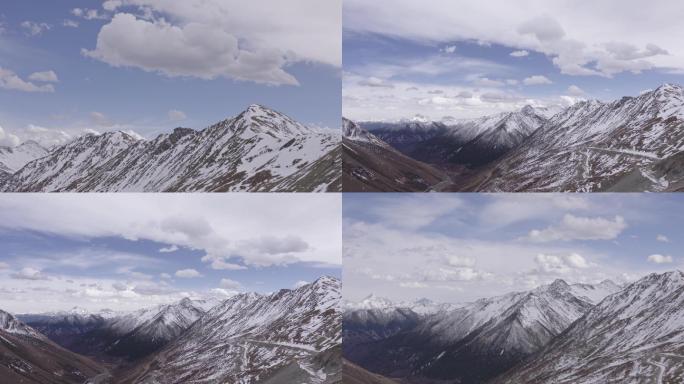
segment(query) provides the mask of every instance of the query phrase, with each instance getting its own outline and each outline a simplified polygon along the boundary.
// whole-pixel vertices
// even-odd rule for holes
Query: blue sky
[[[684,83],[684,52],[676,37],[684,33],[684,29],[674,15],[684,11],[681,4],[675,3],[645,8],[638,2],[608,1],[577,6],[570,1],[551,2],[536,0],[479,2],[430,0],[419,4],[411,1],[375,1],[349,0],[344,3],[343,61],[344,65],[343,112],[347,117],[358,120],[393,120],[417,117],[438,120],[446,117],[469,118],[518,109],[527,104],[535,106],[563,107],[583,99],[611,100],[636,95],[665,83]]]
[[[297,0],[289,8],[273,0],[267,9],[235,1],[208,1],[161,2],[154,0],[127,0],[101,1],[71,0],[55,2],[29,0],[4,3],[0,9],[0,144],[11,144],[28,139],[37,139],[47,144],[62,142],[87,131],[132,130],[148,138],[181,125],[199,129],[236,114],[252,103],[263,104],[285,113],[304,123],[328,127],[338,127],[341,106],[340,45],[340,2],[334,1],[318,4],[312,0]]]
[[[463,302],[513,291],[529,289],[561,277],[569,282],[596,283],[608,278],[619,284],[632,281],[648,273],[682,268],[684,262],[679,241],[682,232],[678,223],[681,217],[684,198],[676,194],[649,195],[645,194],[598,194],[586,195],[530,194],[386,195],[380,194],[346,194],[343,199],[344,287],[346,299],[358,300],[372,293],[396,300],[412,300],[423,297],[446,302]]]
[[[187,297],[201,298],[207,296],[225,297],[240,292],[252,291],[265,293],[313,281],[322,275],[341,276],[341,196],[265,195],[119,195],[49,196],[9,195],[0,197],[0,241],[3,245],[0,257],[0,308],[14,312],[30,312],[71,308],[76,305],[94,310],[104,308],[128,310]]]

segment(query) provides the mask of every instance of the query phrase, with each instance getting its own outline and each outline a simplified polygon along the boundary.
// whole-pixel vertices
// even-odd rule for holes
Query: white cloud
[[[234,290],[235,291],[240,291],[245,290],[243,286],[240,282],[226,278],[222,278],[220,282],[220,287],[226,289]]]
[[[295,63],[319,63],[339,67],[341,63],[341,28],[340,1],[295,0],[286,4],[275,0],[267,3],[227,2],[220,0],[189,0],[181,2],[169,2],[154,0],[125,0],[105,3],[106,9],[116,12],[109,23],[103,26],[99,33],[95,49],[82,51],[85,55],[118,67],[134,67],[171,77],[184,76],[211,79],[221,77],[272,85],[298,85],[297,80],[286,68]],[[122,6],[131,6],[148,15],[140,16],[120,10]]]
[[[114,236],[132,240],[143,239],[205,252],[203,260],[214,268],[231,270],[244,269],[251,265],[260,266],[299,263],[324,263],[334,265],[341,265],[341,196],[332,194],[316,196],[283,195],[277,196],[237,195],[228,197],[219,195],[193,196],[176,195],[152,196],[117,194],[113,195],[87,195],[71,196],[67,194],[36,199],[37,196],[9,195],[0,200],[0,228],[22,229],[79,238],[106,237]]]
[[[79,23],[76,21],[68,19],[65,19],[62,24],[62,26],[72,28],[77,28],[79,27]]]
[[[103,127],[110,127],[114,126],[114,123],[104,114],[100,112],[96,111],[92,111],[91,113],[90,111],[90,118],[93,123],[98,126]]]
[[[538,272],[556,274],[566,274],[578,269],[585,269],[590,267],[590,265],[584,257],[577,253],[573,253],[568,255],[560,256],[548,254],[538,254],[534,260],[538,267]]]
[[[162,253],[171,253],[176,251],[180,248],[178,246],[174,245],[169,245],[171,246],[159,248],[159,252]]]
[[[165,279],[171,279],[172,276],[170,274],[166,273],[161,273],[160,276],[160,278]]]
[[[370,87],[385,88],[394,88],[394,85],[388,83],[384,80],[377,77],[369,77],[369,78],[359,81],[359,85]]]
[[[187,116],[183,111],[173,109],[168,112],[168,116],[169,120],[174,121],[179,121],[184,120],[188,117]]]
[[[300,288],[310,283],[308,282],[303,280],[299,280],[301,281],[297,281],[294,285],[293,283],[293,288],[296,289]]]
[[[668,242],[670,241],[668,237],[662,234],[658,234],[656,237],[656,240],[662,242]]]
[[[599,217],[595,218],[579,217],[570,214],[566,214],[558,225],[553,225],[545,229],[529,231],[528,239],[537,242],[583,240],[610,240],[614,239],[627,227],[627,223],[621,216],[617,216],[612,220]]]
[[[529,52],[526,50],[517,50],[510,53],[510,56],[517,57],[524,57],[529,55]]]
[[[567,90],[570,95],[573,96],[581,96],[585,94],[585,92],[579,87],[575,85],[570,85]]]
[[[18,136],[15,135],[11,133],[5,131],[1,125],[0,128],[0,146],[3,146],[14,147],[20,144],[21,141]]]
[[[35,141],[48,148],[57,145],[61,145],[73,140],[74,136],[68,132],[58,129],[52,129],[30,124],[22,131],[22,137],[26,139]]]
[[[479,77],[474,80],[473,83],[478,86],[485,87],[500,87],[506,84],[502,81],[490,79],[486,77]]]
[[[0,67],[0,87],[5,89],[22,91],[27,92],[55,92],[54,85],[50,84],[37,85],[31,82],[26,81],[22,79],[12,71],[4,68]]]
[[[442,52],[447,53],[453,53],[456,51],[457,47],[456,45],[448,45],[441,49]]]
[[[386,200],[381,204],[375,206],[368,212],[380,220],[392,226],[416,229],[429,225],[442,216],[449,215],[456,209],[462,206],[462,202],[459,199],[451,197],[412,198],[398,199],[394,201],[390,200]]]
[[[13,273],[10,276],[15,279],[26,280],[48,280],[48,277],[43,274],[40,270],[30,267],[23,267],[19,272]]]
[[[71,14],[77,17],[82,18],[86,20],[105,20],[109,18],[106,14],[101,13],[96,9],[79,8],[75,8],[71,10]]]
[[[26,34],[30,36],[38,36],[52,27],[49,24],[41,22],[25,21],[20,24],[21,27],[25,29]]]
[[[51,82],[55,83],[59,81],[57,74],[53,71],[52,70],[48,71],[38,72],[33,73],[28,77],[30,81],[31,80],[41,82]]]
[[[673,260],[672,256],[666,255],[656,254],[652,254],[647,257],[647,261],[658,264],[672,263],[674,261]]]
[[[177,277],[184,278],[195,278],[203,276],[197,270],[193,269],[182,269],[184,270],[179,270],[175,272],[175,276]]]
[[[5,262],[0,262],[0,270],[7,269],[9,268],[9,264]]]
[[[539,85],[552,84],[552,81],[546,77],[541,75],[533,75],[535,76],[528,77],[523,80],[524,85]]]
[[[577,7],[569,2],[550,2],[539,0],[524,0],[513,3],[502,0],[495,0],[486,3],[468,2],[451,3],[440,0],[429,0],[417,3],[409,0],[381,0],[370,2],[362,0],[348,0],[344,7],[345,29],[354,32],[367,32],[437,44],[459,41],[478,41],[506,46],[516,50],[524,50],[544,53],[565,74],[611,76],[625,71],[638,72],[653,68],[684,68],[684,50],[676,38],[682,34],[682,27],[676,16],[684,12],[684,5],[674,2],[646,9],[636,0],[608,0]],[[639,29],[638,35],[632,32]]]

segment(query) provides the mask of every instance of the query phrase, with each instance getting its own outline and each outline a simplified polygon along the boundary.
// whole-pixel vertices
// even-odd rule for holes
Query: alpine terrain
[[[680,270],[666,273],[649,275],[629,285],[619,292],[607,297],[525,363],[498,378],[494,383],[546,383],[550,382],[562,384],[615,383],[679,383],[684,381],[684,274]]]
[[[215,192],[238,191],[301,191],[312,192],[339,191],[341,187],[341,158],[340,137],[338,133],[303,125],[283,114],[259,105],[252,105],[238,115],[219,122],[200,131],[187,128],[177,128],[152,140],[141,139],[124,132],[109,132],[99,135],[86,135],[48,151],[41,151],[28,143],[14,149],[0,148],[0,190],[16,192],[78,191],[117,192],[189,192],[198,191]]]
[[[684,191],[684,88],[674,84],[664,84],[654,90],[608,102],[593,100],[580,101],[564,109],[546,109],[527,106],[518,111],[468,120],[435,122],[416,121],[384,122],[360,122],[360,126],[386,145],[385,150],[395,149],[420,163],[416,164],[404,159],[403,174],[416,174],[427,165],[443,175],[440,183],[421,188],[434,180],[427,179],[414,190],[435,191],[532,192],[653,191]],[[359,170],[374,168],[387,155],[372,157],[378,150],[359,156],[346,156],[351,165],[345,168],[345,190],[364,190],[368,173]],[[375,183],[375,190],[397,190],[390,185]]]
[[[366,192],[389,191],[425,191],[446,179],[445,173],[429,165],[413,159],[403,154],[357,124],[349,120],[343,118],[343,183],[345,191],[362,191]]]
[[[423,383],[457,382],[462,383],[483,383],[510,369],[545,346],[591,309],[605,297],[621,289],[609,280],[596,285],[582,284],[569,284],[562,280],[529,291],[512,293],[497,297],[482,299],[472,303],[442,307],[420,313],[405,308],[359,309],[348,310],[344,316],[345,335],[349,333],[355,336],[353,346],[348,347],[345,337],[344,353],[346,358],[368,370],[389,377],[396,377]]]
[[[85,357],[62,348],[34,329],[21,322],[14,316],[0,309],[0,379],[4,383],[59,384],[82,384],[89,378],[103,373],[107,370],[101,365]]]
[[[54,349],[49,353],[63,354],[66,361],[83,362],[93,365],[77,366],[78,381],[43,381],[42,377],[31,378],[31,383],[89,383],[93,384],[142,383],[291,383],[341,383],[341,347],[340,280],[324,276],[316,281],[294,290],[284,289],[269,295],[250,293],[240,294],[224,300],[193,300],[186,298],[174,303],[147,308],[128,313],[117,313],[106,310],[91,314],[79,308],[59,312],[20,315],[31,327],[9,314],[2,318],[3,329],[18,335],[29,335],[37,340],[30,344],[38,346],[38,341]],[[20,373],[24,363],[33,364],[29,357],[22,357],[7,368]],[[17,344],[16,337],[0,333],[2,340]],[[76,354],[88,356],[100,364]]]

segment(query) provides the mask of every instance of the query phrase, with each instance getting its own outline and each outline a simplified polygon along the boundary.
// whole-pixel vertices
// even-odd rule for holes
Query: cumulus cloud
[[[234,290],[235,291],[240,291],[245,290],[243,286],[240,282],[226,278],[222,278],[220,282],[220,287],[226,289]]]
[[[184,278],[195,278],[200,277],[203,275],[194,269],[183,269],[175,272],[175,276],[177,277]]]
[[[529,231],[528,239],[536,242],[586,240],[611,240],[616,238],[627,226],[626,221],[620,216],[616,216],[613,220],[599,217],[594,218],[582,217],[578,217],[571,214],[566,214],[558,225],[553,225],[545,229]]]
[[[510,53],[510,56],[515,57],[524,57],[529,55],[529,52],[526,50],[517,50]]]
[[[654,68],[684,68],[684,50],[675,38],[683,32],[675,16],[684,10],[684,6],[674,3],[645,10],[636,0],[623,1],[611,0],[575,8],[570,3],[527,0],[511,3],[501,0],[488,3],[448,4],[438,0],[416,3],[406,0],[382,0],[371,2],[360,0],[345,1],[345,30],[357,32],[368,32],[418,41],[429,41],[438,44],[452,43],[456,41],[474,41],[506,46],[518,51],[533,51],[545,54],[563,74],[582,76],[611,76],[626,71],[637,72]],[[636,28],[642,32],[638,34],[631,33]],[[400,26],[393,20],[403,20]],[[432,20],[429,26],[422,20]],[[458,12],[453,11],[451,7],[458,7]]]
[[[10,275],[13,279],[28,280],[48,280],[48,277],[43,274],[40,270],[30,267],[24,267],[19,271]]]
[[[552,84],[552,81],[546,77],[541,75],[533,75],[535,76],[528,77],[523,80],[523,84],[528,85],[537,85]]]
[[[180,248],[178,246],[174,245],[169,245],[171,246],[159,248],[159,252],[162,253],[171,253],[176,251]]]
[[[2,126],[0,126],[0,146],[3,146],[14,147],[20,144],[21,141],[18,136],[15,135],[9,132],[6,132]]]
[[[71,14],[77,17],[82,18],[86,20],[102,20],[109,19],[107,15],[100,12],[96,9],[79,8],[75,8],[71,10]]]
[[[22,136],[27,140],[33,140],[48,148],[57,145],[62,145],[74,139],[73,135],[61,129],[52,129],[30,124],[22,131]]]
[[[567,90],[568,94],[569,94],[572,96],[581,96],[585,94],[585,92],[579,87],[575,85],[570,85]]]
[[[77,28],[79,27],[79,23],[76,21],[68,19],[65,19],[62,24],[62,26],[72,28]]]
[[[17,74],[10,70],[0,67],[0,88],[28,92],[54,92],[55,90],[53,84],[43,84],[39,85],[22,79]]]
[[[538,272],[556,274],[566,274],[577,269],[585,269],[590,267],[590,265],[584,257],[576,253],[562,256],[547,254],[538,254],[534,260],[538,267]]]
[[[104,114],[100,112],[96,111],[92,111],[91,113],[90,111],[90,118],[93,124],[94,124],[101,127],[110,127],[114,126],[114,123]]]
[[[39,82],[51,82],[55,83],[59,81],[57,75],[54,71],[50,70],[51,71],[35,72],[28,76],[29,80],[31,80]]]
[[[230,199],[208,196],[185,196],[181,195],[160,196],[120,195],[115,198],[104,195],[80,196],[56,196],[38,201],[19,195],[0,199],[0,228],[22,229],[79,238],[118,237],[130,240],[150,240],[167,246],[172,245],[206,253],[202,260],[216,269],[237,270],[253,265],[265,266],[298,263],[323,263],[335,265],[341,264],[341,196],[312,196],[300,197],[292,195],[274,196],[266,200],[250,196],[234,197]]]
[[[457,48],[456,45],[448,45],[450,46],[446,46],[440,50],[443,52],[446,53],[453,53],[455,52]]]
[[[300,280],[293,284],[293,288],[296,289],[300,288],[308,284],[309,284],[309,282],[302,280]]]
[[[168,112],[168,116],[169,120],[174,121],[179,121],[184,120],[188,117],[187,116],[183,111],[173,109]]]
[[[296,0],[287,4],[273,0],[267,5],[261,4],[227,2],[220,0],[190,0],[182,2],[162,2],[155,0],[125,0],[118,2],[105,2],[105,9],[115,13],[110,22],[103,26],[99,32],[95,49],[82,51],[85,55],[117,67],[134,67],[172,77],[185,76],[211,80],[220,77],[272,85],[298,85],[298,80],[285,69],[293,63],[313,62],[339,67],[341,62],[339,1],[323,2],[312,0]],[[142,16],[122,10],[121,6],[129,6],[140,11]]]
[[[369,77],[369,78],[359,81],[359,85],[370,87],[383,88],[394,88],[394,85],[388,83],[384,80],[376,77]]]
[[[670,241],[668,237],[662,234],[658,234],[656,237],[656,240],[662,242],[668,242]]]
[[[668,255],[654,254],[647,256],[648,261],[653,263],[660,264],[672,263],[674,261],[673,260],[672,256]]]
[[[490,79],[486,77],[477,77],[473,82],[475,85],[483,87],[500,87],[506,84],[502,81]]]
[[[38,36],[52,27],[48,24],[43,22],[23,21],[20,25],[25,31],[26,34],[30,36]]]

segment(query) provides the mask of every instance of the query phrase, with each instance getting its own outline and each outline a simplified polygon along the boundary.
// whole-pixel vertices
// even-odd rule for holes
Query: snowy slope
[[[430,122],[426,123],[416,122],[382,123],[374,122],[360,123],[374,135],[412,158],[432,164],[462,164],[470,166],[479,166],[491,162],[519,145],[547,120],[547,111],[541,111],[529,106],[527,106],[518,111],[495,114],[475,119],[459,120],[446,123],[442,122]]]
[[[438,312],[420,319],[418,324],[404,332],[400,332],[388,338],[365,345],[364,355],[357,349],[354,355],[344,356],[369,370],[393,377],[423,377],[433,379],[459,380],[463,383],[480,383],[505,371],[543,347],[589,310],[606,295],[616,292],[620,287],[609,282],[604,282],[595,286],[586,284],[570,285],[560,279],[553,283],[525,292],[516,292],[497,297],[482,299],[451,310]]]
[[[151,361],[146,362],[130,374],[129,382],[162,383],[214,383],[219,382],[246,383],[268,382],[269,378],[281,375],[296,375],[303,383],[325,383],[339,380],[340,361],[329,354],[341,345],[340,281],[334,278],[323,277],[314,282],[294,290],[283,290],[269,295],[243,294],[232,297],[203,316],[179,338],[160,351]]]
[[[677,85],[666,84],[654,90],[635,97],[627,97],[608,103],[594,100],[577,103],[554,116],[519,147],[507,155],[484,173],[483,179],[475,189],[485,191],[600,191],[605,190],[628,191],[658,191],[681,188],[682,179],[681,172],[664,169],[662,163],[681,154],[684,149],[684,88]]]
[[[75,384],[81,384],[88,379],[106,371],[102,366],[82,356],[78,355],[60,347],[35,330],[19,321],[16,317],[0,309],[0,382],[5,383]]]
[[[410,157],[402,153],[355,123],[343,117],[343,162],[342,167],[344,191],[359,192],[392,191],[400,192],[425,191],[445,180],[446,176],[443,172]]]
[[[607,297],[524,365],[499,378],[495,383],[545,382],[552,380],[557,384],[620,383],[676,383],[684,380],[684,274],[680,270],[661,274],[651,274],[631,284],[620,291]]]
[[[339,132],[307,127],[280,113],[259,105],[251,105],[244,112],[199,131],[179,127],[169,134],[163,134],[152,140],[143,140],[121,132],[111,132],[100,135],[87,135],[51,151],[49,156],[30,162],[5,182],[5,191],[142,191],[149,192],[172,191],[261,191],[280,190],[276,184],[296,175],[297,179],[288,181],[286,190],[305,191],[311,190],[299,185],[299,180],[315,177],[319,180],[309,180],[307,185],[333,185],[341,176],[341,172],[323,171],[320,165],[310,172],[303,172],[339,147],[341,139]],[[332,161],[323,165],[328,168],[335,166]]]
[[[10,147],[0,146],[0,171],[11,173],[16,172],[29,162],[31,161],[48,155],[49,151],[34,141],[27,141],[16,147]]]

